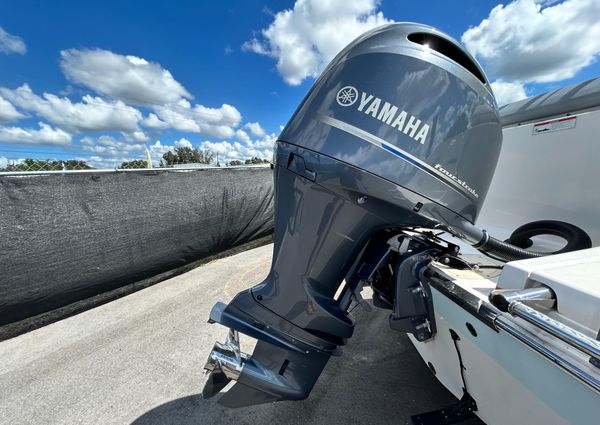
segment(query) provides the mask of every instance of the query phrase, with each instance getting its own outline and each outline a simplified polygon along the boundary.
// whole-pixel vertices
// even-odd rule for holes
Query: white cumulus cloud
[[[134,131],[130,133],[122,132],[122,134],[126,141],[133,142],[144,142],[149,140],[149,138],[143,131],[139,130],[138,131]]]
[[[69,98],[57,96],[46,92],[41,96],[34,93],[28,85],[24,84],[16,89],[11,89],[0,87],[0,94],[15,105],[25,110],[33,112],[51,122],[70,132],[89,131],[119,131],[130,133],[140,130],[137,124],[143,119],[140,111],[120,101],[107,101],[101,98],[88,95],[83,96],[82,102],[74,103]]]
[[[123,162],[138,159],[145,159],[145,149],[149,151],[154,164],[158,165],[161,161],[164,154],[170,151],[174,152],[176,148],[185,147],[192,148],[196,147],[201,151],[211,151],[222,165],[233,160],[239,160],[243,162],[254,157],[265,159],[272,159],[276,135],[272,133],[257,139],[246,142],[232,141],[226,141],[214,142],[206,141],[197,146],[184,137],[167,144],[158,140],[151,144],[133,143],[126,140],[120,140],[108,135],[104,135],[96,138],[88,137],[81,138],[80,145],[82,150],[92,155],[82,159],[95,168],[115,168]]]
[[[110,157],[123,157],[135,153],[140,157],[139,153],[144,151],[146,145],[137,143],[129,143],[125,141],[116,139],[110,136],[104,135],[97,138],[85,137],[81,139],[80,143],[83,150],[89,152],[96,154],[97,156]]]
[[[251,122],[244,125],[244,128],[248,129],[254,136],[262,137],[265,136],[266,132],[265,131],[258,122]]]
[[[153,113],[150,113],[142,122],[141,124],[146,127],[158,129],[164,129],[169,127],[169,125],[165,122],[159,119],[157,115]]]
[[[16,110],[13,105],[1,96],[0,97],[0,121],[9,121],[16,120],[26,117]]]
[[[245,143],[249,143],[251,142],[251,138],[250,137],[244,130],[240,129],[238,129],[235,134],[236,138],[240,141]]]
[[[499,106],[518,101],[527,97],[524,85],[520,83],[516,82],[505,82],[498,80],[499,81],[492,82],[491,86],[496,99]]]
[[[173,151],[175,146],[171,145],[163,145],[160,140],[158,140],[153,144],[149,145],[149,150],[151,153],[153,160],[155,160],[159,162],[162,158],[163,154],[167,153],[169,151]]]
[[[153,123],[149,126],[155,125],[159,122],[163,122],[171,128],[181,131],[197,133],[210,137],[227,138],[232,137],[235,132],[234,128],[238,126],[241,120],[241,114],[235,107],[225,104],[218,108],[210,108],[202,105],[196,104],[192,106],[186,99],[182,99],[175,104],[171,104],[162,106],[156,106],[154,109],[157,119],[149,117],[143,123],[147,125],[151,119]]]
[[[58,128],[54,128],[47,124],[40,122],[38,124],[40,128],[36,130],[27,128],[0,126],[0,142],[7,143],[30,145],[48,145],[63,146],[71,144],[72,137],[70,134]]]
[[[200,149],[205,150],[209,150],[214,153],[219,155],[219,161],[223,163],[235,160],[245,161],[254,157],[271,160],[273,155],[273,150],[276,140],[276,134],[270,134],[264,136],[260,139],[243,143],[236,141],[225,141],[215,142],[205,141],[200,145]]]
[[[81,151],[88,152],[91,156],[76,158],[87,162],[87,164],[95,168],[106,168],[110,169],[117,168],[124,162],[128,162],[134,160],[146,160],[146,145],[142,143],[137,143],[124,139],[117,139],[109,135],[104,135],[97,137],[85,137],[81,139],[80,143]]]
[[[190,94],[179,82],[175,80],[170,72],[156,63],[134,56],[117,54],[110,51],[98,49],[89,50],[69,49],[61,52],[61,67],[66,77],[74,83],[85,86],[101,94],[120,99],[126,102],[143,105],[159,105],[176,102],[182,98],[192,98]]]
[[[126,162],[131,160],[131,157],[127,156],[119,157],[101,156],[97,155],[93,155],[89,157],[80,157],[75,159],[82,160],[86,162],[90,167],[98,169],[114,169],[119,168],[122,163]],[[134,159],[140,159],[145,160],[145,156],[140,157]]]
[[[175,142],[175,147],[182,147],[193,148],[193,147],[192,143],[188,140],[184,138],[182,138]]]
[[[493,77],[504,81],[531,82],[541,83],[564,80],[573,76],[580,70],[593,62],[600,52],[600,0],[568,0],[559,3],[551,2],[542,3],[531,0],[518,0],[506,5],[500,4],[491,10],[489,17],[476,26],[467,30],[462,37],[462,41],[470,51],[483,61],[487,72],[491,73]]]
[[[26,44],[22,38],[11,34],[6,31],[0,26],[0,52],[9,54],[10,53],[16,53],[22,55],[26,53]]]
[[[277,69],[288,84],[297,85],[307,78],[317,76],[332,58],[351,41],[365,31],[390,22],[378,9],[379,0],[297,0],[292,10],[284,10],[275,14],[273,22],[266,28],[262,30],[260,36],[245,43],[242,49],[275,58],[277,62]]]
[[[121,132],[126,142],[144,142],[150,140],[145,130],[152,129],[157,131],[169,129],[217,138],[230,138],[235,136],[242,118],[237,108],[225,103],[218,107],[211,107],[189,102],[192,96],[168,71],[157,64],[135,56],[124,56],[106,50],[94,49],[69,49],[61,52],[61,66],[65,75],[71,82],[79,84],[102,95],[85,94],[78,103],[68,97],[49,93],[37,94],[26,83],[15,89],[0,87],[0,122],[20,119],[29,116],[37,116],[71,134],[94,131]],[[248,130],[254,135],[261,136],[265,133],[258,123],[248,123]],[[139,105],[139,109],[132,104]]]

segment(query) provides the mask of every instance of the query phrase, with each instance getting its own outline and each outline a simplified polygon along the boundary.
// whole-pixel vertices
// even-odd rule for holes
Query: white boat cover
[[[599,107],[600,105],[600,77],[570,86],[512,103],[505,105],[500,108],[501,121],[502,126],[509,126],[549,117],[576,113],[582,111]]]

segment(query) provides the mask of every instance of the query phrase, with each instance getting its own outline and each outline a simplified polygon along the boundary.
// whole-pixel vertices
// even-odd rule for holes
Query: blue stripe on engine
[[[428,169],[427,168],[422,166],[419,162],[415,161],[411,158],[410,157],[403,154],[402,152],[387,144],[382,143],[381,146],[384,149],[398,156],[422,170],[426,172],[436,178],[443,181],[443,180],[433,173]]]

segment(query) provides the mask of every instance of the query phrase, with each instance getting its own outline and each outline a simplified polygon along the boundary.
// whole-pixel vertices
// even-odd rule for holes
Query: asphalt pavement
[[[418,355],[406,336],[391,331],[387,323],[387,312],[380,310],[365,312],[359,307],[353,311],[357,321],[355,334],[344,349],[344,355],[330,360],[309,398],[299,402],[282,402],[231,410],[217,405],[218,396],[204,401],[200,396],[203,364],[215,340],[224,340],[226,329],[217,324],[206,323],[211,306],[218,301],[229,301],[236,293],[261,281],[268,273],[273,245],[268,245],[213,262],[130,295],[12,339],[0,342],[0,424],[162,424],[410,424],[410,415],[439,408],[456,400],[440,385]],[[252,341],[243,338],[242,351],[252,351]]]

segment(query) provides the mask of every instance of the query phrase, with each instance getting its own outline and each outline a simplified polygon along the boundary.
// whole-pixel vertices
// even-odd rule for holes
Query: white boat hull
[[[463,396],[463,388],[458,358],[450,332],[452,328],[460,337],[458,344],[465,368],[464,372],[467,389],[476,401],[478,409],[476,413],[487,425],[504,424],[597,424],[600,417],[600,395],[594,390],[507,333],[502,331],[498,332],[482,322],[436,289],[432,288],[437,333],[433,339],[425,343],[419,342],[411,336],[412,341],[426,363],[432,363],[438,380],[458,398]],[[478,336],[473,336],[466,327],[467,322],[472,325]]]

